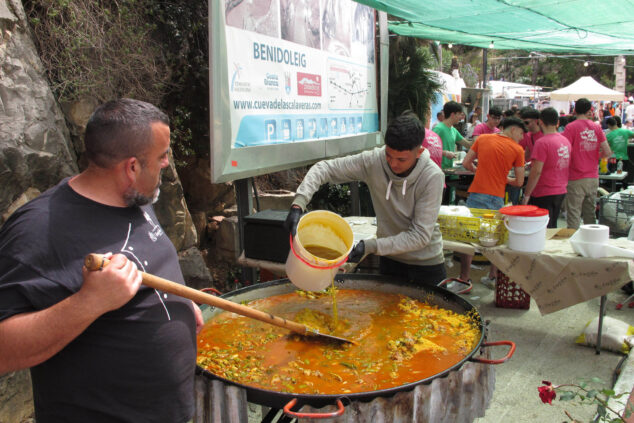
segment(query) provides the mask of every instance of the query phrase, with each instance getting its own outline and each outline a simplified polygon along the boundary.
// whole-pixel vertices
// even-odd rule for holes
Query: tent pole
[[[626,80],[625,55],[618,55],[614,59],[615,90],[618,91],[623,92],[625,96]]]
[[[486,89],[487,71],[487,55],[488,53],[487,49],[483,49],[483,53],[482,58],[483,62],[482,67],[482,89]]]

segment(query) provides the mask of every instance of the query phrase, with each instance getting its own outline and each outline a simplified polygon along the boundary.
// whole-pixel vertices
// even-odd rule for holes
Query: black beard
[[[160,186],[162,182],[162,174],[161,174],[157,185],[152,195],[153,196],[146,196],[140,193],[139,191],[132,189],[124,194],[124,201],[127,207],[141,206],[146,205],[151,203],[153,204],[157,202],[159,197],[160,191]]]
[[[127,207],[132,207],[136,206],[139,207],[151,203],[156,195],[151,196],[153,197],[143,195],[136,190],[130,193],[129,193],[124,196],[124,200]]]

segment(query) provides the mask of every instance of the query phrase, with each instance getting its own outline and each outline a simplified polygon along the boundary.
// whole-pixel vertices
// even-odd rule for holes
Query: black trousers
[[[396,261],[386,257],[381,256],[379,265],[381,274],[396,276],[405,279],[409,282],[418,285],[436,285],[446,278],[446,271],[444,263],[436,265],[423,266],[407,264]]]
[[[547,228],[557,228],[557,222],[560,212],[563,201],[565,197],[565,194],[558,194],[560,195],[555,195],[536,197],[530,197],[528,203],[548,210],[549,216],[549,220]]]

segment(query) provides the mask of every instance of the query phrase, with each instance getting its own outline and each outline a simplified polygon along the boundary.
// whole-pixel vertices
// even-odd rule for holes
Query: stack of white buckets
[[[508,240],[508,246],[511,250],[526,252],[538,252],[544,249],[546,234],[546,230],[549,220],[548,210],[535,206],[507,206],[498,211],[504,215],[504,223],[509,233]]]

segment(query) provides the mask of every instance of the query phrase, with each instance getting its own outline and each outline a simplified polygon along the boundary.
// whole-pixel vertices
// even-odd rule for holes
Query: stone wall
[[[69,143],[69,134],[63,115],[54,98],[32,40],[21,3],[17,0],[0,0],[0,210],[5,211],[30,188],[42,192],[63,178],[77,172],[76,155]]]
[[[22,6],[18,0],[0,0],[0,214],[1,224],[12,211],[62,179],[77,172],[76,155],[68,144],[69,134],[64,121],[64,117],[51,92],[42,66],[31,38]],[[28,422],[33,414],[32,395],[28,370],[0,376],[0,423]]]
[[[30,374],[28,370],[16,372],[12,372],[4,376],[0,377],[0,423],[29,423],[33,421],[34,408],[33,410],[31,383]]]

